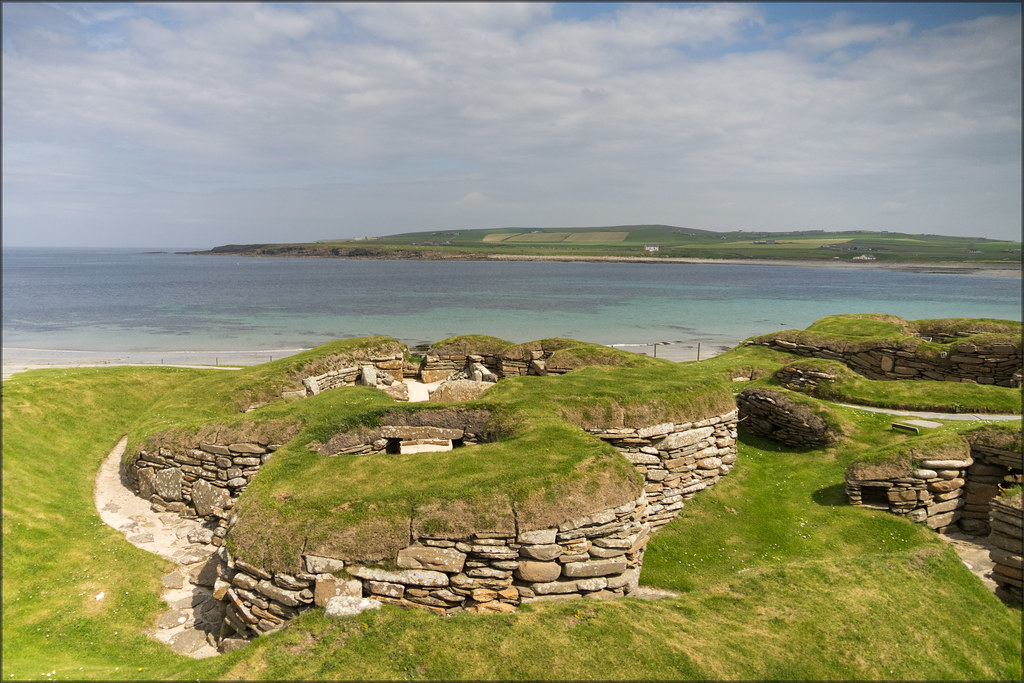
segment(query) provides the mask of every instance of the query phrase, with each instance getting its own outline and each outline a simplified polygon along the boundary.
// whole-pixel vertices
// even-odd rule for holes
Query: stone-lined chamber
[[[925,439],[892,449],[896,457],[868,462],[854,462],[846,471],[846,493],[850,504],[885,510],[942,532],[952,529],[956,525],[964,531],[976,535],[988,534],[992,526],[991,508],[1000,491],[1021,483],[1024,466],[1020,449],[998,447],[984,443],[987,432],[982,429],[970,432],[964,437],[956,435],[943,435],[931,440]],[[1017,444],[1020,439],[1018,426]]]
[[[626,502],[536,528],[522,527],[518,519],[456,535],[410,529],[410,542],[382,565],[304,551],[299,567],[283,572],[257,566],[231,554],[226,543],[237,517],[235,503],[262,467],[296,432],[277,425],[264,428],[261,439],[238,440],[225,430],[215,429],[188,437],[150,439],[127,463],[129,478],[155,508],[218,522],[212,541],[220,549],[214,596],[227,604],[219,638],[223,644],[281,628],[288,620],[313,607],[373,600],[448,614],[458,611],[508,612],[524,601],[578,598],[605,599],[627,595],[636,589],[649,534],[681,513],[686,499],[717,482],[736,463],[736,409],[721,414],[636,428],[588,428],[588,433],[618,450],[643,478],[635,496]],[[467,406],[384,414],[378,426],[361,427],[306,446],[322,456],[346,458],[393,453],[429,454],[485,442],[488,411]],[[302,381],[309,394],[353,382],[373,386],[361,366],[358,376],[348,367],[317,373],[315,382]],[[449,357],[455,374],[488,371],[486,353]],[[499,366],[502,377],[514,367],[519,374],[543,374],[535,366]],[[538,360],[529,345],[522,345],[510,360]]]

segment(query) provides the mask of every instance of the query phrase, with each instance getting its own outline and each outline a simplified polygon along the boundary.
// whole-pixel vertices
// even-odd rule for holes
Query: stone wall
[[[1021,605],[1022,599],[1022,544],[1024,544],[1024,532],[1022,532],[1022,517],[1021,494],[1010,498],[996,498],[991,501],[989,542],[993,547],[990,551],[990,557],[994,563],[992,578],[998,585],[997,595]]]
[[[425,355],[420,371],[421,382],[429,383],[447,379],[462,373],[472,380],[475,365],[479,365],[494,375],[496,379],[528,375],[555,375],[564,374],[574,368],[562,367],[548,363],[554,352],[540,349],[525,349],[514,347],[506,352],[491,354],[468,354],[464,353],[440,354],[429,352]]]
[[[274,443],[245,442],[224,444],[200,443],[198,448],[162,445],[155,449],[141,449],[128,468],[128,478],[142,498],[150,502],[156,511],[171,511],[185,516],[219,520],[219,525],[211,542],[220,546],[226,531],[228,515],[236,500],[280,444]]]
[[[851,504],[886,510],[895,514],[905,515],[913,522],[923,522],[933,529],[944,531],[955,523],[965,532],[981,536],[990,530],[990,509],[1002,487],[1020,483],[1022,470],[1022,453],[970,443],[970,456],[965,459],[922,459],[916,469],[896,476],[872,476],[870,467],[858,476],[851,467],[846,472],[846,493]]]
[[[785,388],[803,393],[813,395],[820,384],[834,384],[837,377],[829,373],[803,368],[793,365],[788,365],[775,372],[775,376]]]
[[[276,630],[306,609],[325,606],[333,597],[367,598],[391,604],[428,609],[442,615],[461,610],[473,612],[512,612],[520,602],[577,598],[605,599],[623,596],[635,590],[651,526],[643,522],[647,501],[643,495],[637,500],[553,527],[514,534],[480,533],[462,541],[422,536],[398,553],[394,570],[348,564],[336,559],[304,554],[304,572],[295,574],[271,573],[233,557],[224,549],[214,596],[227,603],[227,623],[240,635],[247,637]],[[221,639],[232,635],[222,631]]]
[[[751,388],[743,391],[736,398],[739,414],[739,420],[744,430],[754,435],[769,438],[789,446],[798,448],[809,447],[818,447],[833,443],[837,437],[824,420],[812,413],[810,409],[796,403],[780,392],[766,389]]]
[[[648,505],[645,520],[655,529],[671,521],[681,512],[685,501],[698,492],[712,485],[731,470],[736,460],[737,410],[726,414],[691,423],[666,423],[638,429],[589,430],[595,435],[617,448],[645,476],[645,490]]]
[[[965,532],[981,536],[990,532],[989,515],[990,505],[1003,487],[1021,483],[1021,475],[1024,468],[1024,458],[1021,453],[978,444],[971,444],[971,452],[974,462],[967,470],[964,491],[965,502],[959,524]]]
[[[870,473],[856,477],[849,468],[846,475],[846,493],[850,504],[885,510],[900,515],[905,515],[913,522],[923,522],[933,529],[945,530],[958,521],[965,502],[963,496],[967,470],[974,462],[972,458],[961,460],[921,460],[918,468],[902,476],[871,477]]]
[[[220,638],[249,637],[281,628],[288,620],[313,607],[325,607],[331,599],[372,600],[448,614],[461,610],[477,612],[509,612],[522,602],[578,598],[605,599],[629,595],[637,586],[645,548],[652,531],[681,514],[685,500],[727,475],[736,459],[736,409],[725,414],[694,422],[661,424],[639,429],[590,430],[592,434],[617,448],[645,476],[645,488],[638,499],[551,527],[514,533],[481,532],[464,539],[418,536],[394,559],[394,568],[367,567],[324,556],[303,555],[303,573],[272,573],[233,557],[223,547],[214,597],[227,603],[227,617]],[[419,433],[425,429],[457,431],[450,424],[445,427],[389,425],[350,436],[363,446],[340,439],[313,445],[324,455],[361,454],[388,450],[383,441],[397,438],[411,441],[436,434]],[[467,418],[481,424],[484,420],[477,410]],[[479,428],[474,434],[463,430],[462,438],[479,439]]]
[[[865,350],[836,350],[811,342],[797,342],[779,338],[761,338],[744,343],[768,346],[777,350],[805,356],[842,361],[853,370],[870,379],[885,380],[926,379],[944,381],[968,382],[1013,387],[1021,387],[1022,344],[998,343],[983,345],[964,340],[946,357],[932,360],[918,355],[914,351],[894,346],[880,346]]]
[[[327,390],[343,386],[361,385],[378,387],[386,391],[398,400],[408,400],[407,389],[403,397],[396,395],[402,392],[396,388],[402,386],[404,378],[404,356],[401,352],[392,355],[371,358],[365,363],[348,367],[332,369],[319,375],[302,378],[303,390],[283,392],[284,397],[302,397],[315,395]]]

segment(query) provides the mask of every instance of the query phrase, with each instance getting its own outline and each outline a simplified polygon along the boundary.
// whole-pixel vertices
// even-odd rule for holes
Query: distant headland
[[[757,265],[880,267],[920,271],[1021,274],[1021,243],[983,238],[859,230],[834,232],[819,230],[773,233],[753,231],[718,232],[663,225],[626,225],[622,226],[557,228],[504,228],[415,232],[387,236],[297,243],[232,244],[190,254],[225,254],[251,256],[410,260],[533,260],[662,263],[729,263]]]

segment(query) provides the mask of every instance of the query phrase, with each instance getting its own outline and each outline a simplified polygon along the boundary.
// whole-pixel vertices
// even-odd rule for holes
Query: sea
[[[306,258],[258,258],[227,255],[192,255],[159,250],[4,248],[2,252],[2,336],[4,360],[56,364],[73,361],[250,364],[289,355],[331,340],[372,335],[391,336],[414,348],[458,334],[485,334],[517,342],[564,336],[677,360],[712,356],[751,336],[784,329],[804,328],[823,316],[846,313],[888,313],[910,320],[943,317],[1021,318],[1021,277],[799,266],[693,263],[357,260]]]

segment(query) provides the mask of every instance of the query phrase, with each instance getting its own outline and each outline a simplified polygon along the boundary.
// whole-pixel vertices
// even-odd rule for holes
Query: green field
[[[709,680],[1021,680],[1021,612],[997,600],[932,531],[886,513],[845,505],[844,468],[858,458],[920,438],[889,429],[890,416],[831,406],[803,396],[843,427],[849,438],[830,448],[797,451],[743,435],[732,474],[688,502],[683,515],[653,535],[640,583],[676,593],[660,599],[579,600],[525,604],[515,614],[439,616],[388,606],[350,618],[328,620],[318,608],[232,654],[199,661],[180,656],[142,634],[162,611],[160,579],[173,565],[126,542],[122,534],[103,525],[93,505],[93,481],[100,462],[123,434],[137,443],[157,431],[210,423],[267,425],[292,414],[306,424],[274,479],[293,494],[330,487],[329,479],[294,467],[307,440],[392,404],[381,392],[363,387],[342,388],[291,404],[276,403],[242,415],[231,397],[241,390],[250,398],[268,397],[280,388],[280,377],[359,344],[376,349],[385,339],[340,341],[295,357],[235,372],[169,368],[89,368],[22,372],[3,384],[3,467],[2,680],[238,679]],[[677,364],[636,356],[622,367],[594,367],[557,377],[526,377],[501,384],[490,405],[514,416],[507,428],[528,441],[533,430],[564,437],[566,448],[599,465],[604,451],[543,414],[564,403],[566,418],[579,419],[617,404],[628,416],[654,407],[671,413],[699,409],[700,387],[765,385],[782,365],[808,359],[748,345],[699,363]],[[511,461],[499,476],[514,486],[516,469],[528,467],[529,449],[504,451],[498,442],[494,455]],[[947,398],[902,387],[902,401],[924,410]],[[1001,405],[1010,389],[978,386],[978,405]],[[966,422],[921,431],[923,439],[971,429],[978,423]],[[620,353],[581,347],[585,359],[619,359]],[[846,320],[823,322],[825,333],[843,332]],[[410,484],[381,479],[378,490]],[[254,486],[252,498],[274,495]],[[558,468],[545,454],[536,464]],[[734,377],[754,377],[753,382],[733,383]],[[655,383],[648,395],[638,386]],[[851,385],[850,395],[868,390]],[[892,331],[882,322],[876,333]],[[102,590],[110,599],[93,599]]]
[[[717,232],[662,225],[617,226],[566,228],[506,228],[416,232],[358,240],[323,240],[316,243],[227,245],[213,249],[212,253],[236,253],[252,255],[353,257],[362,258],[481,258],[493,255],[599,257],[617,257],[729,259],[792,259],[816,261],[845,261],[867,255],[882,263],[1000,263],[1021,265],[1021,243],[980,238],[909,234],[861,230],[837,232],[822,231],[774,232],[741,231]],[[658,244],[657,252],[645,251],[647,244]]]

